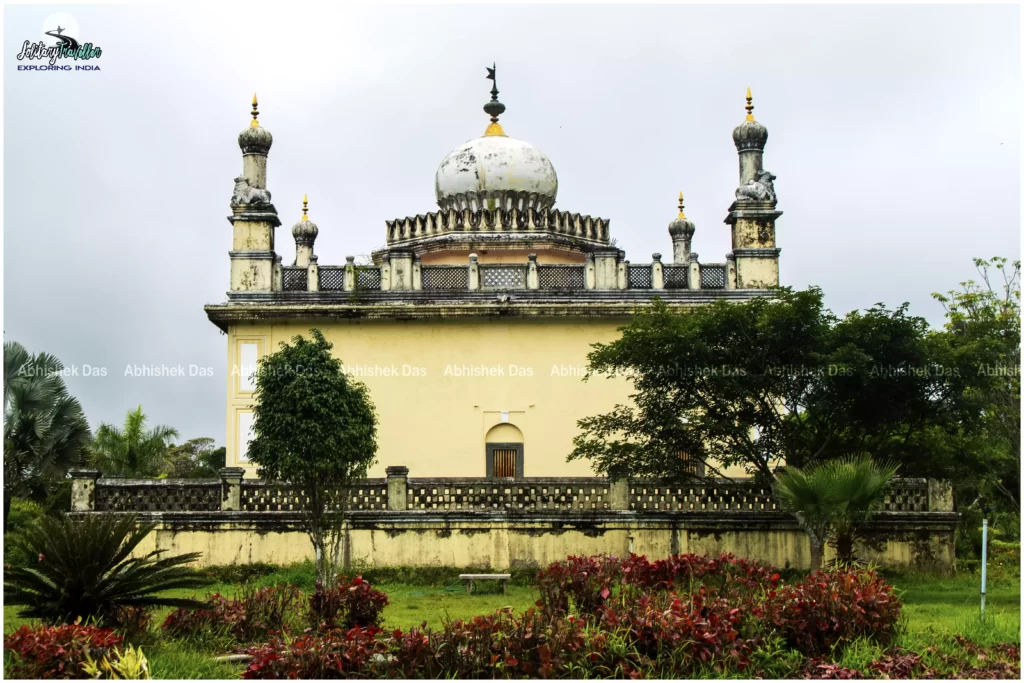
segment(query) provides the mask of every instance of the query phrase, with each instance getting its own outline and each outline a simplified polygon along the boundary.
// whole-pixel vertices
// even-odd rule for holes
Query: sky
[[[726,216],[739,177],[731,130],[744,119],[744,88],[752,87],[756,116],[770,131],[763,164],[778,177],[780,269],[784,286],[821,286],[835,312],[909,301],[911,312],[941,326],[943,310],[930,296],[975,276],[972,257],[1020,256],[1020,18],[1017,6],[696,6],[336,6],[287,3],[272,5],[6,6],[4,12],[4,339],[55,355],[76,372],[65,380],[95,429],[141,404],[153,424],[176,426],[183,439],[206,435],[224,443],[227,338],[207,319],[202,306],[227,299],[231,235],[229,199],[242,163],[236,135],[248,122],[252,93],[259,92],[261,124],[275,136],[268,164],[268,186],[283,223],[276,237],[286,265],[295,257],[289,226],[299,218],[304,192],[320,231],[315,250],[324,266],[383,247],[385,220],[434,211],[433,174],[447,151],[483,133],[490,87],[484,67],[496,62],[505,131],[538,147],[552,160],[560,180],[556,208],[610,219],[611,234],[634,264],[672,251],[667,229],[682,189],[701,262],[722,262],[730,247]],[[80,40],[103,48],[98,71],[18,72],[20,45],[41,39],[46,18],[59,11],[74,17]],[[135,377],[133,367],[183,367],[185,377]]]

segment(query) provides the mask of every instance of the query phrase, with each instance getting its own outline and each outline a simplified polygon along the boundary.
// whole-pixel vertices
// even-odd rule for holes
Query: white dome
[[[438,205],[443,209],[527,209],[549,210],[555,202],[557,191],[557,177],[554,167],[545,155],[528,143],[502,135],[486,135],[466,143],[451,151],[440,164],[435,177],[435,189]]]

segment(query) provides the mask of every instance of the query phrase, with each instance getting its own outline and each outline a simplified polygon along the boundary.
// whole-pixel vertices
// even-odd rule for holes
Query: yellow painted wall
[[[810,552],[806,534],[798,530],[733,530],[711,533],[649,525],[642,522],[597,525],[596,529],[555,528],[549,523],[520,521],[448,522],[440,524],[434,520],[393,525],[381,521],[375,529],[353,529],[349,535],[349,556],[351,563],[373,567],[396,566],[487,566],[496,570],[530,563],[543,566],[571,555],[636,552],[658,560],[676,552],[715,555],[725,552],[783,567],[809,568]],[[285,564],[313,559],[312,547],[305,533],[298,530],[267,531],[228,522],[209,529],[178,529],[162,524],[134,551],[137,556],[158,548],[175,553],[201,552],[201,566],[262,562]],[[858,545],[858,556],[885,566],[912,566],[923,569],[950,571],[955,557],[951,529],[946,533],[931,532],[924,541],[893,538],[871,547]],[[834,558],[834,550],[826,549],[826,560]]]
[[[240,459],[240,431],[251,412],[251,396],[242,377],[253,369],[243,367],[243,343],[255,352],[247,360],[279,348],[279,343],[316,326],[321,329],[348,370],[367,385],[378,412],[378,461],[369,476],[383,476],[386,465],[408,465],[411,476],[485,476],[485,439],[490,428],[507,422],[524,434],[525,476],[592,476],[588,462],[567,462],[578,419],[610,410],[617,403],[626,402],[632,386],[624,380],[597,377],[582,383],[591,343],[613,341],[626,320],[492,320],[370,321],[233,325],[228,333],[227,465],[248,465]]]

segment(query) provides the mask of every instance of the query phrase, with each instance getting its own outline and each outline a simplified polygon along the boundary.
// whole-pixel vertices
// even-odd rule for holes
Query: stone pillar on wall
[[[659,252],[652,254],[652,289],[664,289],[664,280],[663,265],[661,261],[662,256]]]
[[[346,256],[346,261],[344,273],[344,279],[343,283],[344,291],[354,291],[356,280],[354,260],[354,256]]]
[[[619,289],[619,269],[620,251],[616,249],[601,249],[593,252],[594,262],[595,284],[594,288],[600,290],[612,290]]]
[[[408,467],[402,466],[390,466],[386,468],[387,482],[387,509],[390,511],[405,511],[407,507]]]
[[[233,467],[226,467],[218,470],[222,486],[221,511],[239,511],[242,509],[241,500],[241,485],[245,472],[245,468]]]
[[[469,255],[468,290],[480,290],[480,285],[478,259],[477,255],[474,253]]]
[[[315,254],[309,257],[309,262],[307,266],[307,291],[319,291],[318,258]]]
[[[68,472],[73,477],[72,484],[71,511],[76,512],[93,511],[95,507],[95,495],[96,483],[101,473],[94,469],[73,469]]]
[[[584,273],[585,277],[585,289],[596,289],[595,257],[593,253],[588,252],[585,257]]]
[[[415,254],[413,258],[412,269],[412,288],[415,290],[422,290],[422,264],[420,254]]]
[[[408,291],[413,289],[413,256],[411,252],[395,251],[390,253],[391,284],[390,289],[393,291]]]
[[[954,512],[952,489],[950,482],[942,480],[928,479],[928,512]]]
[[[628,477],[614,477],[609,479],[609,509],[629,511],[630,486]]]
[[[537,258],[537,254],[528,254],[528,261],[526,283],[527,289],[539,289],[539,280]]]
[[[701,289],[700,266],[697,252],[690,253],[690,258],[687,275],[688,277],[688,289]]]

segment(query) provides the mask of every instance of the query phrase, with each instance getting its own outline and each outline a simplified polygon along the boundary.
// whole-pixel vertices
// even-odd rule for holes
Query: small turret
[[[270,132],[261,126],[258,121],[258,101],[255,92],[252,102],[252,122],[238,135],[238,143],[243,155],[243,176],[247,179],[250,186],[262,189],[266,188],[266,159],[273,142],[273,138]]]
[[[749,180],[757,178],[758,172],[762,170],[762,155],[768,136],[768,132],[765,126],[754,119],[753,112],[752,95],[749,86],[746,92],[746,107],[747,114],[745,120],[733,130],[733,140],[739,154],[740,162],[740,185],[745,185]]]
[[[676,218],[670,222],[668,228],[673,244],[673,263],[678,264],[684,264],[689,262],[692,239],[695,231],[695,224],[687,218],[684,212],[684,204],[683,193],[679,192],[678,205],[679,212]]]
[[[296,257],[294,265],[304,267],[308,266],[314,254],[314,245],[318,232],[318,226],[308,218],[308,196],[304,195],[303,201],[302,218],[292,226],[292,232],[296,245]]]

